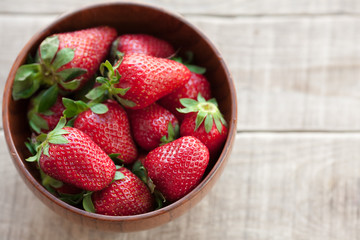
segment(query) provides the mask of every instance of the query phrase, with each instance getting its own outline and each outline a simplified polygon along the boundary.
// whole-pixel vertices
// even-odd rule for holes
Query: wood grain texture
[[[360,11],[360,5],[357,1],[351,0],[315,0],[317,1],[305,0],[294,1],[288,0],[230,0],[226,1],[210,0],[199,0],[195,1],[189,0],[177,0],[173,1],[163,0],[152,0],[146,1],[134,1],[158,5],[171,10],[175,10],[183,14],[230,16],[243,15],[298,15],[341,14],[358,14]],[[75,1],[69,0],[55,1],[31,0],[33,1],[17,0],[16,4],[11,0],[2,0],[0,3],[0,13],[40,13],[44,14],[53,13],[60,13],[86,5],[107,2],[113,2],[117,0],[81,0]]]
[[[358,160],[360,156],[360,134],[276,134],[261,133],[257,134],[241,134],[237,136],[233,153],[222,176],[210,193],[196,206],[183,216],[163,226],[146,231],[131,233],[108,233],[86,228],[81,228],[55,214],[35,198],[20,179],[6,154],[3,137],[1,138],[0,151],[2,158],[0,164],[0,180],[9,184],[0,186],[2,191],[8,193],[0,195],[0,208],[3,209],[0,218],[0,233],[8,239],[87,239],[91,240],[100,239],[160,239],[206,239],[210,240],[225,239],[265,240],[272,239],[305,239],[314,240],[357,239],[360,233],[360,224],[358,216],[360,197],[360,164]]]

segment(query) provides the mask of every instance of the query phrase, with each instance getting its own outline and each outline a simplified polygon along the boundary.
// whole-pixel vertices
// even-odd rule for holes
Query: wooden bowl
[[[3,97],[3,125],[6,139],[11,156],[16,167],[22,178],[34,194],[51,209],[66,218],[86,226],[104,230],[123,231],[123,232],[143,230],[155,227],[170,221],[180,216],[197,203],[208,193],[221,174],[228,159],[236,132],[237,103],[235,89],[229,72],[219,52],[203,33],[179,15],[157,7],[135,3],[106,3],[87,7],[63,15],[50,25],[33,36],[20,52],[11,69],[7,80]],[[31,134],[26,120],[27,100],[13,101],[11,91],[16,71],[25,61],[28,54],[34,53],[42,40],[53,33],[70,31],[92,27],[99,25],[107,25],[117,28],[118,34],[127,33],[147,33],[169,41],[176,49],[193,51],[196,63],[207,68],[206,76],[210,81],[214,97],[218,100],[219,106],[229,125],[229,133],[223,149],[218,158],[209,166],[201,183],[191,192],[181,199],[161,209],[144,214],[132,216],[108,216],[86,212],[85,211],[69,205],[50,194],[41,184],[38,171],[34,165],[25,161],[30,154],[26,148],[24,143]]]

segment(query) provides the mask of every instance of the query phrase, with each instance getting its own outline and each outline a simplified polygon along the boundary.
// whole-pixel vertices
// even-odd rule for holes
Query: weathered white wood
[[[222,53],[233,75],[238,95],[238,130],[308,130],[312,131],[325,130],[351,131],[360,129],[360,84],[358,80],[360,75],[360,30],[360,19],[352,16],[298,17],[276,17],[222,18],[189,16],[187,19],[206,33]],[[5,80],[16,55],[35,32],[55,19],[55,15],[38,16],[32,15],[0,15],[0,31],[3,35],[0,39],[0,89],[2,93]]]
[[[181,240],[190,239],[208,240],[227,239],[261,240],[270,239],[307,239],[311,240],[358,239],[360,232],[360,224],[358,215],[360,198],[359,178],[360,174],[360,134],[264,134],[239,134],[236,139],[232,155],[221,177],[210,193],[196,206],[183,216],[166,225],[146,231],[126,234],[106,233],[86,228],[81,228],[59,217],[37,200],[24,184],[13,167],[5,148],[3,137],[0,138],[0,182],[5,183],[0,185],[1,192],[7,194],[0,194],[0,235],[7,239],[50,239],[54,240],[69,239],[109,240],[114,239],[177,239]]]
[[[339,130],[360,129],[359,115],[357,110],[360,106],[360,85],[358,80],[360,75],[360,48],[358,43],[360,38],[359,28],[360,22],[356,17],[319,17],[311,18],[307,17],[291,18],[247,18],[219,19],[199,17],[188,18],[207,34],[220,49],[232,73],[236,84],[238,96],[238,129],[263,129],[284,130],[288,129],[329,130],[335,129]]]
[[[349,0],[317,0],[313,1],[309,0],[301,0],[297,1],[285,0],[231,0],[226,1],[212,0],[199,0],[195,1],[189,0],[177,0],[173,1],[165,0],[150,0],[148,1],[136,1],[140,2],[152,4],[185,14],[195,14],[218,15],[228,16],[245,15],[295,15],[322,14],[336,14],[353,13],[358,14],[360,11],[360,6],[357,1]],[[0,13],[61,13],[68,10],[92,4],[115,1],[116,0],[76,0],[78,1],[66,0],[59,1],[53,0],[46,1],[40,0],[34,0],[30,1],[22,0],[2,0],[0,3]]]

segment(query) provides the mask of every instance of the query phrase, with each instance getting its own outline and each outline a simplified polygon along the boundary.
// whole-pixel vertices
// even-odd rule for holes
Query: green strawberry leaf
[[[192,72],[199,74],[203,74],[206,72],[206,68],[202,67],[192,64],[194,59],[194,53],[190,51],[186,51],[188,52],[185,52],[185,60],[182,60],[184,59],[180,57],[176,57],[170,58],[175,61],[183,64]]]
[[[222,125],[219,117],[218,116],[214,116],[214,119],[216,127],[219,133],[223,132],[222,131]]]
[[[66,117],[71,118],[77,115],[78,113],[78,108],[74,100],[63,97],[62,100],[63,106],[64,104],[65,110],[63,111],[63,115],[68,116]]]
[[[50,148],[49,144],[44,144],[43,149],[43,154],[44,154],[49,157],[50,156],[49,153],[49,148]]]
[[[185,54],[185,58],[186,56],[184,63],[187,64],[192,63],[194,59],[194,53],[191,51],[186,51]]]
[[[146,184],[147,184],[148,178],[147,170],[145,168],[142,164],[140,160],[136,160],[134,164],[133,163],[132,172]]]
[[[35,155],[30,157],[25,160],[28,162],[39,162],[40,157],[42,153],[42,149],[41,146],[38,146],[36,150],[37,151]]]
[[[67,81],[68,82],[60,81],[59,83],[64,89],[69,90],[74,90],[78,88],[80,84],[81,80],[82,79],[73,79],[75,80]]]
[[[101,69],[99,69],[102,76],[106,75],[105,74],[105,68],[108,72],[108,75],[111,76],[115,75],[114,74],[114,69],[111,63],[107,60],[103,63],[101,63],[100,68]]]
[[[28,116],[29,120],[30,127],[37,133],[40,133],[41,131],[41,129],[48,130],[49,128],[47,121],[40,116],[35,112],[31,111]]]
[[[71,118],[67,123],[66,126],[71,127],[75,126],[74,125],[74,123],[76,119],[76,117]]]
[[[96,83],[97,82],[101,84],[107,84],[109,82],[107,78],[101,76],[97,76],[99,77],[96,77],[95,81],[96,79]]]
[[[77,206],[83,199],[83,198],[85,191],[83,191],[77,194],[72,194],[58,193],[60,197],[58,198],[61,200],[73,206]]]
[[[86,73],[87,71],[86,69],[78,68],[69,68],[67,69],[66,69],[56,73],[58,75],[59,75],[62,80],[63,83],[66,83],[71,80],[79,77],[80,76]],[[77,80],[79,79],[75,79]]]
[[[163,207],[163,206],[166,201],[165,197],[164,196],[159,190],[155,189],[153,193],[154,195],[156,206],[155,210],[157,210]]]
[[[88,212],[95,213],[95,208],[92,201],[91,196],[93,192],[87,192],[85,195],[84,193],[83,202],[82,202],[84,210]]]
[[[99,87],[94,88],[85,95],[85,97],[91,100],[95,100],[94,101],[100,98],[105,94],[106,94],[107,89],[101,86],[97,86]]]
[[[64,136],[60,135],[52,135],[49,139],[49,143],[56,144],[67,144],[69,142]],[[45,155],[45,151],[44,149],[44,153]]]
[[[59,47],[59,40],[57,36],[50,36],[52,37],[47,37],[40,45],[40,54],[42,61],[43,61],[47,64],[50,64],[54,58]]]
[[[167,136],[165,135],[160,138],[160,146],[164,145],[175,140],[179,137],[179,125],[177,124],[173,125],[170,121],[168,124],[168,132]]]
[[[198,129],[206,117],[207,115],[207,113],[202,111],[199,111],[196,118],[195,123],[195,132]]]
[[[127,107],[131,108],[137,106],[135,105],[137,104],[132,101],[125,99],[122,98],[117,95],[114,95],[115,99],[122,105],[126,107]]]
[[[185,107],[192,108],[197,106],[198,102],[196,100],[188,98],[183,98],[179,100],[181,104]]]
[[[213,124],[213,116],[210,114],[209,113],[205,119],[204,126],[205,124],[205,129],[206,133],[209,133],[211,131]]]
[[[12,90],[12,95],[14,100],[25,99],[30,97],[31,96],[39,89],[41,80],[41,65],[36,63],[34,64],[29,64],[20,66],[17,71],[15,77]]]
[[[43,133],[40,134],[36,137],[36,141],[41,143],[45,141],[47,138],[47,134]]]
[[[57,85],[53,85],[53,86],[44,91],[40,96],[39,102],[38,105],[38,112],[42,113],[46,111],[52,107],[55,103],[57,99],[58,93],[58,89]]]
[[[26,142],[24,143],[27,148],[32,155],[36,155],[36,147],[34,143],[33,144],[31,140],[28,141],[30,142]]]
[[[41,173],[42,183],[43,186],[50,186],[54,188],[59,188],[63,186],[63,182],[62,182],[51,177],[47,175],[40,169]]]
[[[132,172],[146,184],[149,189],[151,193],[154,193],[155,189],[155,185],[152,180],[148,177],[148,174],[146,169],[142,164],[140,160],[138,160],[133,164],[132,171]]]
[[[122,172],[118,171],[115,172],[114,181],[123,179],[124,178],[125,178],[124,174]]]
[[[20,82],[25,82],[30,77],[33,75],[41,72],[41,65],[37,63],[32,63],[34,64],[26,64],[19,67],[16,73],[15,80],[15,81]]]
[[[59,121],[55,128],[54,128],[52,132],[58,131],[59,130],[63,128],[64,128],[64,127],[66,124],[66,117],[64,116],[62,116]]]
[[[190,108],[176,108],[176,109],[178,112],[186,114],[192,112],[196,112],[197,110],[197,109],[193,107],[188,107]]]
[[[185,64],[186,67],[192,72],[199,74],[204,74],[206,72],[206,68],[194,65],[189,64]]]
[[[50,110],[45,110],[47,111],[41,112],[41,114],[46,116],[50,116],[54,114],[54,112]]]
[[[110,52],[110,56],[113,63],[114,61],[114,64],[119,61],[119,60],[123,58],[124,54],[125,53],[123,53],[118,50],[119,40],[117,39],[114,41],[113,41]]]
[[[64,105],[65,109],[63,113],[65,115],[69,118],[72,118],[85,111],[89,109],[90,108],[94,113],[99,114],[103,114],[107,112],[108,108],[105,104],[93,102],[86,103],[80,100],[75,101],[64,97],[62,100]]]
[[[111,159],[115,158],[119,158],[117,157],[121,155],[118,153],[113,153],[108,155]]]
[[[67,48],[63,48],[57,52],[56,56],[52,64],[53,68],[56,70],[57,70],[64,65],[65,65],[73,60],[75,53],[73,49]]]
[[[26,159],[27,162],[34,162],[38,160],[38,159],[37,155],[33,155],[35,156],[32,156]]]
[[[123,161],[120,157],[119,159],[120,154],[118,153],[113,153],[108,155],[110,158],[115,164],[123,164]],[[115,165],[117,166],[119,165]]]
[[[86,103],[80,100],[76,101],[73,100],[68,98],[63,97],[62,100],[65,109],[63,112],[64,115],[69,118],[72,118],[76,116],[82,112],[83,112],[90,108],[89,107]]]
[[[107,112],[108,111],[108,107],[104,104],[99,103],[97,104],[96,104],[90,107],[91,111],[97,114],[103,114]]]
[[[206,99],[203,97],[202,96],[200,92],[197,97],[198,102],[201,103],[206,103]]]
[[[54,136],[58,136],[68,134],[70,133],[66,130],[64,129],[58,129],[60,130],[52,131],[52,134],[50,135]]]
[[[118,94],[122,95],[122,96],[126,94],[126,92],[131,88],[129,87],[124,89],[122,88],[113,88],[111,92],[111,94]]]

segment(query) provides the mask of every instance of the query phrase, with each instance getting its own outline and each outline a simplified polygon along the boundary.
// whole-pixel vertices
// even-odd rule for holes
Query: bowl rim
[[[60,15],[54,20],[32,36],[19,53],[11,68],[4,88],[2,109],[3,125],[4,132],[8,148],[12,159],[17,169],[23,176],[23,180],[27,180],[27,184],[31,184],[46,198],[60,207],[79,215],[98,220],[116,222],[135,221],[141,219],[153,218],[171,210],[179,208],[186,202],[195,197],[200,190],[207,186],[212,178],[220,169],[226,163],[230,153],[236,133],[237,111],[237,100],[235,88],[231,74],[228,69],[223,58],[218,50],[205,34],[181,15],[177,13],[158,6],[147,3],[131,2],[106,2],[86,5],[66,12]],[[135,6],[145,8],[150,8],[151,10],[161,12],[189,26],[194,32],[200,36],[218,57],[219,61],[227,76],[231,98],[231,110],[228,135],[221,153],[212,168],[197,186],[185,196],[177,201],[170,204],[160,209],[141,214],[130,216],[110,216],[87,212],[64,202],[47,191],[35,178],[27,169],[18,152],[11,134],[10,129],[8,106],[12,96],[10,91],[14,80],[15,72],[22,62],[18,59],[24,59],[26,55],[35,43],[47,29],[52,28],[63,21],[67,18],[85,11],[100,7],[113,6],[113,5],[130,6]]]

